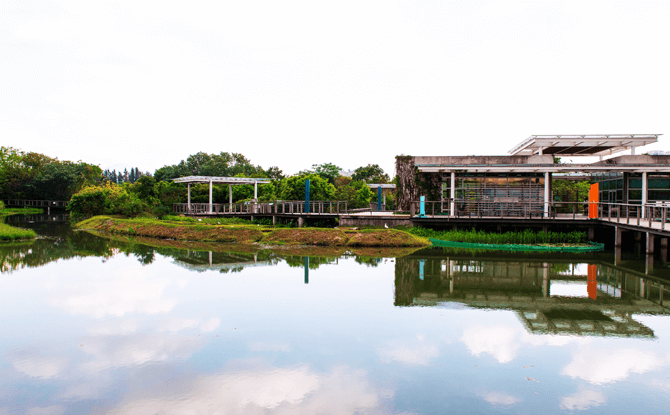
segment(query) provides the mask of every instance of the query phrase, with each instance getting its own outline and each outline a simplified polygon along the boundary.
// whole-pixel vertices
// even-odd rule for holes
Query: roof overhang
[[[445,166],[416,166],[420,172],[433,173],[461,172],[478,173],[565,173],[571,172],[586,173],[611,172],[627,172],[670,173],[670,165],[608,165],[576,164],[558,164],[554,165],[527,165],[505,166],[469,166],[465,165]]]
[[[383,189],[396,189],[396,185],[394,184],[367,184],[368,187],[373,188],[375,189],[380,187]]]
[[[560,156],[602,156],[609,155],[629,149],[657,142],[659,134],[595,134],[591,135],[532,135],[509,151],[510,155],[527,155],[542,154]]]
[[[189,176],[177,178],[172,180],[177,183],[207,183],[239,185],[248,184],[246,185],[262,184],[271,183],[270,179],[266,178],[252,178],[230,177],[201,176],[200,176]]]

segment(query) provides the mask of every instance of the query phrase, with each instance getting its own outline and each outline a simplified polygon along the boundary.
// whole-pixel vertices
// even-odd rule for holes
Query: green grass
[[[6,216],[20,214],[41,214],[45,211],[44,210],[39,208],[5,208],[0,210],[0,216]]]
[[[501,233],[494,233],[482,231],[470,230],[437,230],[426,228],[416,227],[405,230],[414,235],[447,241],[490,244],[508,244],[531,245],[544,244],[567,243],[586,243],[587,237],[586,232],[571,231],[573,232],[535,232],[529,229],[522,231],[513,231]]]
[[[33,230],[27,229],[16,228],[0,222],[0,241],[14,241],[21,240],[32,239],[36,238],[36,234]]]

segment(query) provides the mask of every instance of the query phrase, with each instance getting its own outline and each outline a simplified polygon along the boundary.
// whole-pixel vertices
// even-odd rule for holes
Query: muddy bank
[[[171,222],[152,219],[126,219],[107,216],[96,216],[73,225],[77,229],[126,235],[183,241],[210,242],[219,242],[245,244],[259,243],[269,245],[298,245],[344,247],[423,247],[432,245],[428,239],[393,229],[365,230],[349,230],[318,228],[274,228],[270,226],[201,224]]]

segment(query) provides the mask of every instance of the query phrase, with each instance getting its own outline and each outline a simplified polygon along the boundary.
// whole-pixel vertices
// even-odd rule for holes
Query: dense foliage
[[[33,239],[36,237],[36,233],[33,230],[29,229],[16,228],[6,224],[0,222],[0,241],[12,241],[28,239]]]
[[[0,198],[9,199],[69,200],[72,195],[80,190],[85,185],[100,181],[103,173],[99,167],[81,162],[62,161],[34,152],[26,152],[10,147],[0,147]]]

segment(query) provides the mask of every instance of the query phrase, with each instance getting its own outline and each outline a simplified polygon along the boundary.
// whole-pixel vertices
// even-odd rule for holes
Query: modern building
[[[576,176],[599,184],[600,202],[645,205],[670,200],[670,155],[637,154],[639,148],[657,142],[660,134],[623,134],[613,135],[534,135],[513,147],[507,156],[396,156],[396,171],[399,177],[397,202],[401,210],[412,210],[412,203],[424,196],[426,201],[437,203],[439,213],[454,216],[473,215],[496,216],[496,212],[504,211],[509,216],[550,215],[560,199],[553,196],[552,181]],[[598,157],[598,161],[591,163],[563,163],[562,160],[583,156]],[[580,196],[573,205],[582,213],[584,198]],[[630,154],[620,154],[627,150]]]

